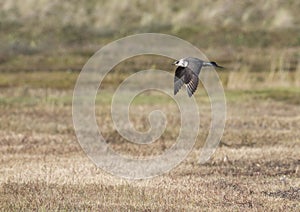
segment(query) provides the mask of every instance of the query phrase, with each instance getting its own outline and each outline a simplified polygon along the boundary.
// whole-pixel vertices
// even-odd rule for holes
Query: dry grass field
[[[33,0],[3,0],[0,4],[0,184],[0,211],[222,211],[300,211],[300,15],[300,1],[290,0],[224,1],[194,0],[188,1],[98,0],[85,1]],[[227,105],[227,117],[225,131],[216,152],[206,164],[201,165],[197,162],[211,122],[209,99],[200,84],[195,97],[200,109],[200,130],[193,150],[183,162],[168,173],[146,180],[125,180],[111,175],[96,167],[82,149],[75,135],[72,120],[72,98],[74,86],[80,70],[90,57],[105,44],[128,35],[147,32],[171,34],[188,41],[199,48],[211,61],[216,61],[227,69],[218,72],[225,90]],[[144,132],[150,127],[146,116],[153,110],[160,109],[166,113],[167,126],[163,135],[154,143],[147,145],[134,144],[121,137],[114,128],[110,112],[111,95],[121,82],[136,71],[155,68],[172,72],[171,59],[148,55],[132,58],[117,65],[101,84],[102,93],[96,100],[97,122],[108,144],[114,151],[133,157],[142,158],[160,155],[175,143],[180,127],[180,117],[175,103],[168,97],[156,92],[147,92],[137,97],[131,106],[131,119],[136,129]]]
[[[186,160],[169,173],[151,179],[134,181],[121,179],[108,174],[94,165],[80,147],[73,129],[71,108],[72,89],[57,87],[54,80],[50,88],[36,88],[37,83],[43,83],[43,79],[56,79],[58,75],[76,79],[76,73],[66,73],[48,72],[40,79],[36,79],[32,73],[23,73],[22,78],[2,76],[3,79],[19,86],[2,86],[0,97],[1,116],[0,135],[1,150],[0,181],[0,202],[2,210],[101,210],[106,211],[119,210],[150,211],[161,210],[165,211],[178,210],[192,211],[201,210],[261,210],[300,211],[300,131],[300,111],[299,107],[300,91],[297,87],[287,87],[262,89],[244,88],[226,89],[227,105],[227,121],[224,135],[218,148],[210,161],[202,166],[196,162],[210,123],[210,105],[204,91],[199,90],[196,97],[200,105],[201,124],[198,138],[194,148]],[[131,107],[136,111],[151,111],[152,107],[148,100],[155,102],[157,107],[168,110],[168,127],[160,139],[146,148],[131,144],[122,138],[113,130],[109,111],[110,107],[109,98],[97,101],[97,116],[99,125],[109,144],[115,151],[140,157],[160,154],[174,142],[178,132],[170,129],[178,128],[179,117],[173,116],[178,110],[172,101],[154,93],[150,95],[142,95]],[[137,116],[133,118],[134,124],[142,130],[148,127],[145,118]],[[224,82],[231,77],[239,78],[239,73],[224,73],[220,75]],[[112,75],[112,79],[117,79],[120,75]],[[248,73],[253,79],[257,79],[254,74]],[[107,96],[112,91],[107,87]],[[269,75],[259,74],[267,79]]]

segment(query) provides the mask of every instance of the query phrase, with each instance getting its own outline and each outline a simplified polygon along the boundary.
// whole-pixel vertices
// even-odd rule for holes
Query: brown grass
[[[299,0],[282,1],[264,0],[243,2],[218,0],[214,1],[166,1],[88,1],[53,1],[17,0],[0,2],[1,23],[0,44],[0,208],[4,211],[75,211],[79,210],[106,211],[300,211],[300,115],[300,92],[299,27],[300,23]],[[118,38],[141,32],[159,32],[175,35],[190,42],[202,50],[210,60],[216,61],[227,69],[219,73],[226,92],[227,106],[227,123],[220,145],[211,159],[205,165],[198,165],[197,160],[210,126],[210,104],[205,92],[200,87],[195,95],[200,107],[200,130],[193,151],[181,164],[168,173],[151,179],[131,181],[112,176],[95,166],[80,147],[75,134],[72,121],[72,93],[79,71],[90,56],[102,46]],[[138,70],[153,68],[174,71],[170,59],[147,55],[133,58],[120,64],[110,73],[101,86],[104,94],[96,99],[97,121],[110,147],[119,153],[139,158],[160,155],[174,143],[180,128],[178,110],[172,101],[152,93],[140,96],[132,106],[131,119],[138,130],[145,131],[150,127],[146,116],[154,109],[162,109],[166,113],[168,124],[165,132],[155,143],[148,145],[132,144],[118,134],[112,125],[109,106],[113,89],[130,74]]]
[[[97,168],[87,157],[81,148],[75,136],[72,124],[70,100],[62,101],[72,94],[71,90],[40,89],[32,88],[23,93],[21,88],[2,88],[1,96],[19,99],[18,103],[1,103],[0,148],[1,157],[0,174],[0,205],[3,210],[135,210],[139,211],[168,210],[228,210],[278,210],[299,211],[300,165],[299,156],[300,146],[300,130],[299,103],[292,102],[293,96],[281,99],[270,98],[270,95],[277,92],[253,93],[237,90],[227,91],[228,99],[228,111],[226,128],[219,147],[211,160],[205,165],[197,165],[197,159],[210,124],[210,105],[201,91],[195,96],[201,104],[201,119],[200,132],[194,149],[185,161],[169,173],[147,180],[131,181],[112,176]],[[170,130],[178,127],[178,116],[168,116],[168,127],[165,133],[158,141],[146,148],[132,144],[121,138],[111,127],[108,103],[97,103],[97,112],[98,122],[110,145],[115,151],[137,157],[150,156],[160,154],[172,144],[178,132]],[[169,114],[176,113],[177,109],[172,102],[164,101],[159,104]],[[146,103],[138,102],[132,106],[135,111],[150,111],[154,108]],[[149,127],[142,116],[133,116],[134,124],[144,130]],[[42,100],[44,91],[57,101]],[[155,95],[143,96],[157,101]],[[28,104],[31,98],[38,100],[32,104]],[[287,90],[287,94],[294,93],[293,89]],[[241,94],[246,93],[246,98]]]

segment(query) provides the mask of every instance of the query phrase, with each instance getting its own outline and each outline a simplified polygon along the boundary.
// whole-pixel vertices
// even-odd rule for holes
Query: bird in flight
[[[224,67],[220,66],[215,62],[206,62],[201,60],[197,58],[189,57],[187,57],[174,62],[173,65],[177,66],[177,68],[175,72],[174,83],[174,95],[176,95],[182,86],[185,84],[187,88],[187,91],[190,98],[193,95],[197,88],[199,82],[199,78],[198,77],[202,67],[212,66],[213,67],[222,68]]]

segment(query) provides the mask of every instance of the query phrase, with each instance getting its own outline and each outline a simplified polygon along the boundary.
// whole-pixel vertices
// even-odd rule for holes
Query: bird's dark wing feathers
[[[199,80],[198,77],[191,69],[182,67],[178,67],[175,72],[174,85],[174,95],[176,95],[178,91],[179,91],[183,84],[187,84],[187,91],[189,96],[191,97],[196,90],[198,85]]]
[[[174,82],[174,95],[176,95],[184,83],[184,79],[185,69],[184,67],[180,67],[180,66],[176,69],[175,73]]]
[[[190,98],[193,95],[197,88],[199,80],[197,75],[193,73],[192,72],[191,79],[189,82],[188,84],[187,82],[187,91]]]

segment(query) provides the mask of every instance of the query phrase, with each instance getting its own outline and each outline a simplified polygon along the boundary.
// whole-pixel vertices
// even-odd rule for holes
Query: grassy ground
[[[220,211],[300,211],[300,115],[300,48],[300,23],[299,2],[295,0],[281,1],[265,0],[240,2],[218,0],[186,1],[144,1],[136,0],[88,1],[28,0],[5,0],[0,3],[0,169],[0,208],[4,211],[50,210],[55,211],[91,210],[96,211],[209,211],[213,210]],[[195,97],[200,106],[200,129],[194,149],[184,162],[168,173],[148,180],[131,181],[114,177],[97,168],[82,150],[75,135],[72,120],[72,93],[79,72],[87,60],[102,46],[124,36],[144,32],[154,32],[171,34],[187,40],[202,50],[210,60],[216,61],[227,68],[219,74],[225,90],[227,102],[227,119],[225,131],[218,149],[208,163],[199,166],[197,159],[210,125],[210,102],[200,85]],[[155,109],[162,109],[166,114],[168,125],[163,135],[155,143],[148,145],[131,144],[119,135],[113,127],[110,115],[111,95],[120,82],[135,71],[152,68],[174,71],[170,59],[147,55],[135,57],[116,66],[101,85],[102,93],[96,100],[97,121],[110,147],[118,152],[141,158],[158,155],[173,145],[178,134],[180,119],[177,108],[172,100],[155,92],[140,95],[131,106],[133,126],[142,131],[148,130],[147,114]]]
[[[225,131],[220,145],[210,161],[204,165],[197,164],[197,156],[208,133],[210,105],[204,92],[199,90],[195,98],[201,103],[200,118],[201,116],[200,132],[194,149],[184,162],[170,172],[149,180],[129,181],[114,177],[97,168],[87,157],[78,143],[73,129],[71,109],[72,89],[77,73],[47,72],[36,74],[31,73],[1,73],[0,114],[1,161],[0,170],[0,205],[3,210],[78,210],[82,209],[105,210],[225,210],[270,210],[299,211],[300,191],[300,137],[299,130],[300,126],[299,107],[300,91],[298,87],[289,86],[264,88],[261,79],[256,77],[254,72],[248,75],[262,83],[258,88],[238,87],[226,89],[228,113]],[[178,132],[173,130],[178,128],[179,117],[175,116],[177,109],[173,102],[154,93],[150,95],[142,95],[132,106],[135,111],[150,111],[154,108],[146,102],[150,98],[156,102],[156,106],[167,111],[168,126],[163,136],[156,142],[146,148],[128,143],[113,130],[110,115],[109,97],[113,88],[107,87],[105,97],[97,102],[97,121],[111,147],[118,152],[142,157],[160,154],[173,144]],[[135,116],[132,121],[144,131],[148,126],[143,117]],[[222,73],[221,78],[225,83],[232,73]],[[267,80],[270,72],[259,75]],[[119,77],[117,73],[112,79]]]

